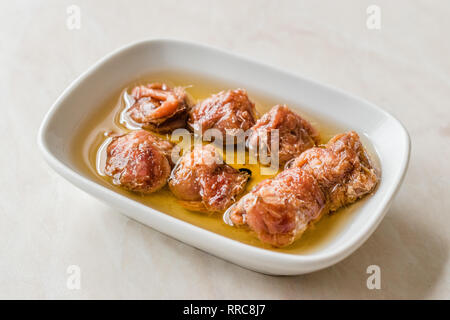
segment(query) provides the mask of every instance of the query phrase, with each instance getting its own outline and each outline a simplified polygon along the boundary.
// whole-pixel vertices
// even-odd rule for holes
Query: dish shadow
[[[410,213],[418,208],[393,207],[374,233],[363,246],[350,256],[335,266],[307,275],[291,277],[271,277],[283,282],[291,289],[286,298],[307,298],[375,299],[379,298],[388,299],[420,299],[427,298],[429,292],[439,279],[448,258],[448,245],[436,238],[436,234],[428,227],[414,220],[414,215]],[[369,265],[379,265],[381,272],[381,289],[369,290],[366,285],[369,275],[366,271]]]
[[[436,232],[417,219],[420,215],[415,214],[420,208],[402,201],[393,205],[373,235],[354,253],[336,265],[313,273],[297,276],[271,276],[248,270],[184,244],[131,219],[127,223],[128,237],[140,237],[138,249],[134,241],[123,248],[125,265],[121,272],[127,274],[126,282],[136,296],[140,294],[149,297],[148,287],[155,280],[145,271],[150,268],[166,271],[158,274],[158,279],[170,287],[181,286],[174,283],[174,275],[179,274],[184,284],[179,288],[168,288],[166,294],[170,297],[184,298],[253,299],[421,299],[432,298],[431,293],[440,279],[448,259],[448,246],[444,241],[440,241]],[[381,271],[381,289],[369,290],[366,285],[369,275],[366,271],[369,265],[378,265]],[[142,260],[141,252],[148,252],[147,260]],[[111,211],[106,216],[110,219]],[[191,287],[188,292],[184,287]],[[192,286],[196,288],[192,293]]]

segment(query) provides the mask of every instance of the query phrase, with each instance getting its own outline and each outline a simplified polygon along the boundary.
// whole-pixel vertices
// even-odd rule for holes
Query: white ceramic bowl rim
[[[346,242],[331,253],[323,253],[319,252],[306,255],[300,255],[271,251],[251,246],[198,227],[146,206],[98,184],[75,172],[51,153],[46,138],[46,133],[52,117],[64,99],[87,78],[93,74],[97,69],[111,58],[152,42],[158,42],[166,44],[183,44],[221,53],[226,53],[241,60],[256,64],[290,76],[300,77],[292,73],[222,50],[205,45],[172,39],[153,39],[133,42],[106,55],[77,78],[58,98],[45,116],[39,130],[38,139],[39,146],[46,160],[55,170],[66,175],[74,180],[79,180],[80,184],[96,188],[98,192],[111,197],[119,197],[131,207],[144,207],[154,214],[163,215],[169,223],[187,225],[194,232],[216,235],[216,240],[231,248],[246,246],[247,253],[255,257],[264,254],[268,259],[275,258],[282,263],[289,265],[296,265],[304,263],[313,263],[318,266],[313,270],[318,270],[336,263],[345,258],[360,246],[371,235],[383,218],[384,214],[373,214],[368,222]],[[404,150],[398,150],[404,155],[400,165],[400,169],[396,174],[393,182],[378,205],[379,212],[389,204],[404,178],[409,161],[410,153],[410,139],[406,129],[401,122],[385,111],[365,100],[348,94],[341,90],[301,76],[302,80],[314,84],[319,85],[327,89],[358,100],[386,117],[397,121],[403,130],[403,142]]]

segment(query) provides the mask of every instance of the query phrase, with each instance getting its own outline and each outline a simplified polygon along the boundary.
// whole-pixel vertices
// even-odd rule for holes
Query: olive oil
[[[102,174],[102,161],[99,149],[104,144],[110,134],[120,134],[128,132],[135,128],[124,120],[121,112],[127,107],[126,96],[134,86],[154,82],[163,82],[171,86],[183,86],[194,101],[198,101],[220,91],[240,87],[235,83],[228,83],[204,76],[191,73],[168,71],[150,74],[130,82],[126,87],[121,88],[104,103],[95,115],[82,124],[70,149],[79,169],[90,178],[106,187],[148,206],[179,219],[197,226],[243,243],[270,250],[293,254],[304,254],[311,253],[330,243],[344,226],[349,223],[357,208],[364,199],[348,207],[343,208],[332,214],[324,216],[319,222],[305,232],[299,240],[286,248],[274,248],[259,241],[252,232],[246,229],[231,227],[224,222],[221,214],[207,214],[188,211],[182,207],[166,185],[162,190],[149,195],[142,195],[126,191],[118,186],[113,184],[111,179]],[[322,143],[326,143],[334,135],[349,130],[300,111],[301,116],[310,121],[320,132]],[[249,97],[254,102],[260,115],[268,111],[273,105],[287,103],[267,94],[248,90]],[[229,164],[236,168],[246,168],[252,171],[252,175],[244,193],[248,193],[258,182],[275,176],[261,175],[259,164]],[[372,159],[376,160],[375,154],[367,141],[363,139],[364,144],[370,154]],[[169,135],[163,136],[169,140]]]

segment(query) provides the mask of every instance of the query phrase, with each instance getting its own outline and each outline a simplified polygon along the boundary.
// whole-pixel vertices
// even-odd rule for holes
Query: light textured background
[[[450,220],[450,49],[450,1],[364,1],[192,1],[1,1],[0,7],[0,168],[0,298],[314,298],[450,298],[449,230]],[[400,119],[407,127],[412,139],[412,151],[409,171],[404,184],[386,217],[372,237],[348,259],[326,270],[298,277],[272,277],[246,270],[178,242],[127,218],[71,185],[49,169],[42,159],[36,144],[37,129],[45,113],[65,87],[92,64],[110,51],[135,40],[154,37],[170,37],[202,42],[235,52],[341,88],[374,102]],[[66,288],[66,267],[73,263],[82,268],[82,289],[74,292]],[[366,7],[371,4],[378,4],[383,12],[381,30],[367,30],[366,25]],[[380,265],[382,273],[382,290],[366,289],[366,267],[372,264]],[[66,7],[76,3],[81,9],[81,30],[69,31],[66,26]]]

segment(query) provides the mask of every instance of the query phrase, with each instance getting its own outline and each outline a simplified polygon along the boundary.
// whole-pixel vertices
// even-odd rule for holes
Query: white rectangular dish
[[[410,151],[410,141],[407,131],[395,118],[375,105],[328,86],[207,46],[172,40],[148,40],[129,45],[114,52],[102,59],[72,83],[55,102],[44,119],[39,132],[38,142],[46,160],[58,173],[78,187],[138,221],[170,236],[214,255],[250,269],[268,274],[287,275],[308,273],[333,265],[352,253],[371,235],[383,218],[406,173]],[[382,171],[381,181],[376,191],[360,206],[351,222],[346,225],[332,241],[317,251],[309,254],[288,254],[254,247],[208,231],[146,206],[105,187],[77,167],[68,150],[79,125],[88,119],[108,96],[137,75],[165,69],[193,71],[198,73],[232,82],[236,78],[243,87],[264,92],[274,92],[290,101],[294,101],[304,110],[326,118],[350,130],[355,130],[372,144],[378,156]]]

